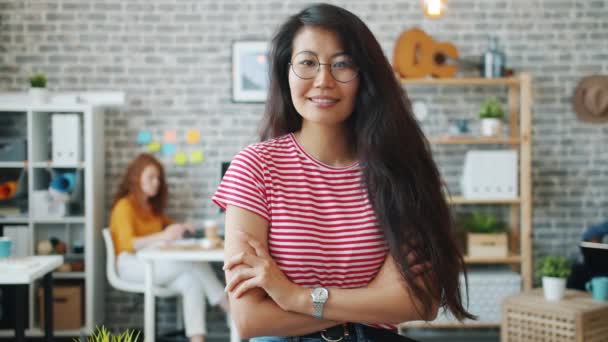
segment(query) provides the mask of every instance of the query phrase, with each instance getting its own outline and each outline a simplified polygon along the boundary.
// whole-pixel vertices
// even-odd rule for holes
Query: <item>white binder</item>
[[[81,161],[82,152],[81,131],[81,126],[79,114],[54,114],[52,117],[52,161],[55,166],[62,165],[72,166]]]
[[[517,167],[518,159],[517,152],[513,150],[471,150],[466,153],[465,162],[461,183],[462,193],[465,198],[486,199],[509,199],[518,197],[518,176]]]

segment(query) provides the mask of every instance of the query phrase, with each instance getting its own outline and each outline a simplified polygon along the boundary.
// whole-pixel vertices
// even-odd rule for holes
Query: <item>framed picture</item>
[[[266,98],[269,83],[268,74],[269,63],[268,52],[268,43],[261,41],[239,41],[233,42],[232,49],[232,98],[234,102],[264,102]]]

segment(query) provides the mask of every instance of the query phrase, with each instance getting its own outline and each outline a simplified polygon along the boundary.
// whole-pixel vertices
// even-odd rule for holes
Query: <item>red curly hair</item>
[[[165,173],[163,165],[153,155],[146,153],[141,153],[128,166],[113,200],[112,207],[114,207],[119,200],[129,195],[133,195],[142,208],[146,208],[148,204],[155,215],[163,215],[165,209],[167,204],[168,190],[165,177]],[[155,166],[159,172],[159,186],[158,193],[153,197],[147,199],[141,188],[140,182],[141,176],[145,168],[150,165]]]

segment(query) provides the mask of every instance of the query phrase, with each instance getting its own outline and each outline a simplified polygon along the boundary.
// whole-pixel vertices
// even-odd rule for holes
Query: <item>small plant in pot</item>
[[[542,282],[545,299],[549,301],[558,301],[562,299],[564,295],[566,286],[566,279],[570,273],[570,263],[562,256],[545,256],[539,260],[537,267],[539,275],[542,277]]]
[[[468,257],[508,257],[508,237],[505,229],[505,225],[501,222],[493,214],[478,211],[474,211],[464,222],[464,227],[467,231]]]
[[[479,116],[481,120],[481,127],[480,131],[482,136],[498,136],[503,134],[503,127],[504,111],[500,102],[495,98],[487,98],[482,104],[480,109]]]
[[[30,85],[29,94],[32,99],[36,102],[43,103],[47,101],[48,95],[46,87],[47,83],[47,78],[45,74],[41,73],[36,73],[29,77],[29,81]]]
[[[89,337],[84,341],[74,338],[74,342],[137,342],[139,337],[140,333],[135,334],[135,330],[128,331],[128,329],[122,333],[118,334],[113,334],[108,331],[103,325],[102,327],[98,327],[96,331]]]

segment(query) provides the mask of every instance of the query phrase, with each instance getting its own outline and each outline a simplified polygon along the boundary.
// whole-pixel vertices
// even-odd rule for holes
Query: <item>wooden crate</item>
[[[608,342],[608,302],[594,301],[588,293],[574,290],[567,290],[563,301],[551,302],[545,300],[541,289],[536,289],[507,298],[503,303],[502,309],[501,342],[535,342],[539,341],[548,342]]]
[[[468,233],[467,235],[468,257],[508,257],[508,238],[507,233],[479,234],[481,233]]]

